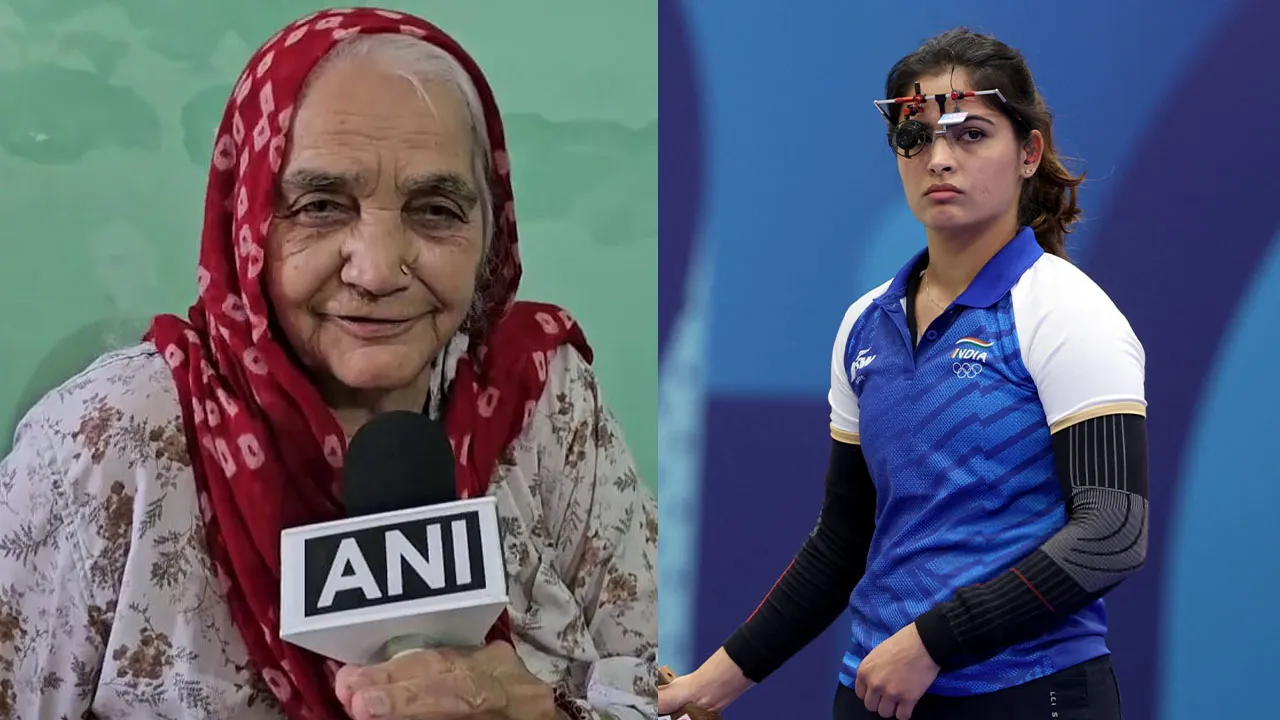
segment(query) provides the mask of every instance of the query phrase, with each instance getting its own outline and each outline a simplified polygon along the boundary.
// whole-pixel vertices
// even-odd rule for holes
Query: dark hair
[[[1052,114],[1038,91],[1022,54],[994,37],[973,32],[965,28],[957,28],[930,38],[914,51],[894,64],[886,79],[885,98],[913,95],[913,84],[923,77],[949,70],[968,70],[973,88],[956,88],[978,90],[999,89],[1008,105],[990,97],[982,98],[1010,118],[1020,141],[1025,143],[1033,129],[1041,133],[1044,140],[1043,154],[1037,171],[1023,186],[1018,209],[1018,225],[1032,227],[1039,243],[1047,252],[1067,259],[1065,240],[1081,213],[1077,203],[1077,190],[1085,175],[1072,176],[1056,153],[1052,133]],[[890,105],[888,110],[894,124],[898,122],[899,105]]]

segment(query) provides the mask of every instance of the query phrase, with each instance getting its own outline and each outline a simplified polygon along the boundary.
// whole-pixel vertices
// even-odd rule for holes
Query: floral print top
[[[167,364],[150,343],[108,353],[36,404],[18,428],[12,453],[0,462],[0,719],[115,718],[277,720],[283,717],[267,684],[251,668],[208,558],[177,396]],[[657,515],[655,496],[639,478],[614,417],[602,406],[594,372],[573,349],[561,349],[549,364],[548,383],[531,422],[499,463],[489,493],[497,498],[508,578],[509,607],[517,652],[530,671],[570,698],[579,717],[624,720],[656,717],[657,594],[656,585]]]

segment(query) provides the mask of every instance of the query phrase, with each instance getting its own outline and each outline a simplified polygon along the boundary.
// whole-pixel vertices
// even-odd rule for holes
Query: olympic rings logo
[[[958,378],[967,379],[971,379],[979,375],[984,370],[984,365],[979,362],[957,362],[953,364],[953,371]]]

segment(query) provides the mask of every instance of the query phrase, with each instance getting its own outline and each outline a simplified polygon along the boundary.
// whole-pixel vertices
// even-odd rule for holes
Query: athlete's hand
[[[716,713],[734,701],[755,684],[742,674],[741,670],[722,647],[692,673],[674,678],[671,682],[660,685],[658,689],[658,715],[673,714],[683,709],[692,716],[697,716],[695,708]]]
[[[855,684],[855,692],[869,710],[878,713],[881,717],[909,720],[916,704],[934,682],[940,670],[927,651],[913,622],[896,633],[870,652],[860,664]]]

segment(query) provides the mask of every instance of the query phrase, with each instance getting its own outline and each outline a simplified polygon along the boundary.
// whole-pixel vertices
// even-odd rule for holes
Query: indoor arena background
[[[959,24],[991,33],[1023,50],[1056,118],[1056,141],[1090,176],[1080,198],[1087,216],[1069,243],[1073,256],[1126,313],[1147,350],[1152,505],[1150,554],[1145,570],[1109,597],[1110,635],[1129,720],[1272,716],[1269,686],[1280,668],[1276,512],[1280,499],[1274,417],[1280,402],[1279,340],[1267,312],[1280,310],[1279,135],[1272,125],[1280,114],[1274,32],[1280,9],[1272,0],[1029,3],[1005,1],[888,3],[660,0],[660,342],[661,658],[686,673],[716,648],[759,601],[816,522],[829,443],[826,400],[830,346],[844,309],[858,296],[888,278],[924,240],[905,204],[880,117],[872,107],[892,63],[928,36]],[[732,709],[735,719],[828,717],[848,616]]]

